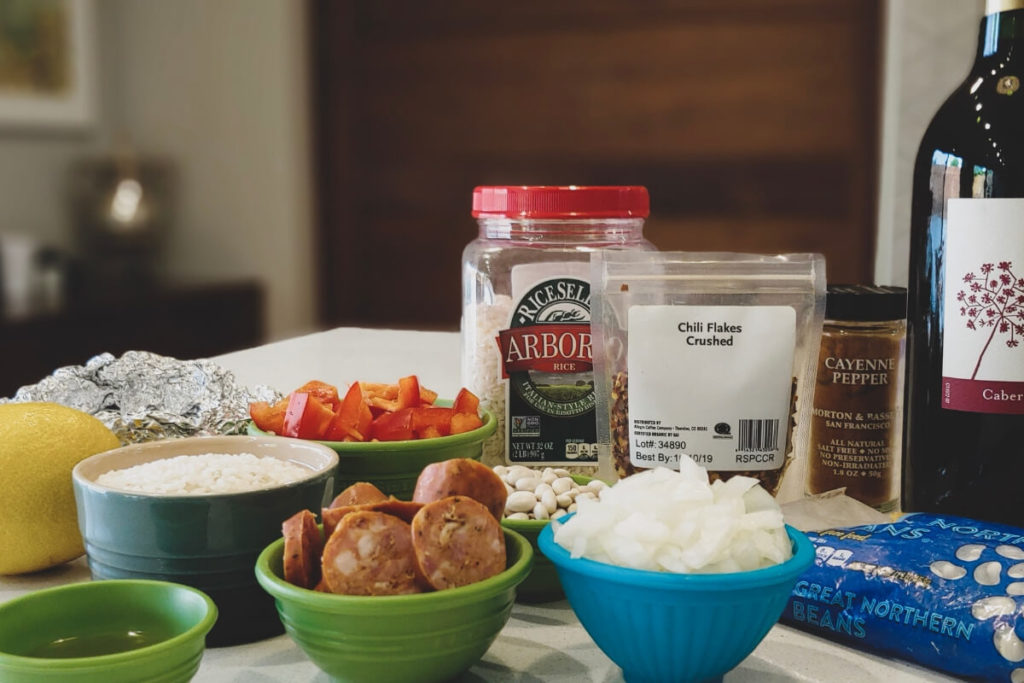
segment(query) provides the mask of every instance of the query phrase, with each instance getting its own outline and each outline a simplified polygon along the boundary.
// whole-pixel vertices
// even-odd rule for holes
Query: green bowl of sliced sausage
[[[534,557],[532,546],[521,534],[502,528],[506,551],[506,569],[487,579],[459,587],[405,595],[342,595],[299,587],[284,579],[284,538],[269,545],[258,558],[255,570],[260,586],[273,597],[286,632],[321,670],[339,681],[387,683],[427,683],[451,679],[472,666],[484,655],[510,617],[517,587],[529,573]]]

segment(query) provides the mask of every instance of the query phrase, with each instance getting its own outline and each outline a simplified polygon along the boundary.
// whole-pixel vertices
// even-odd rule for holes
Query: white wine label
[[[677,468],[680,457],[685,454],[711,471],[773,470],[784,464],[791,403],[796,327],[796,311],[790,306],[692,306],[652,305],[630,307],[628,315],[629,434],[631,463],[639,467],[665,466]]]
[[[1024,414],[1024,253],[1024,199],[956,199],[947,200],[942,326],[943,351],[942,366],[942,406],[947,409],[972,412],[1012,414]]]

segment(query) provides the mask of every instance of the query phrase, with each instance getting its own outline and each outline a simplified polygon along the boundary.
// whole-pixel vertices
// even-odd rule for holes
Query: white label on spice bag
[[[629,429],[631,463],[639,467],[666,466],[676,468],[683,453],[711,471],[746,471],[778,469],[784,464],[790,414],[797,313],[790,306],[689,306],[653,305],[630,307],[628,327]]]

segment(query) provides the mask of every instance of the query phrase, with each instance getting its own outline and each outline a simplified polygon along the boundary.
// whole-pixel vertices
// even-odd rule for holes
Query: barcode
[[[774,451],[778,449],[779,427],[780,419],[739,419],[738,428],[737,451]]]

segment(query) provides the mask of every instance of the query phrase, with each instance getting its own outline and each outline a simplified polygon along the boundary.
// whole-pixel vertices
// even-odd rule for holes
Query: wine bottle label
[[[1024,243],[1021,224],[1024,219],[1024,199],[1009,198],[971,199],[947,199],[943,307],[942,407],[947,409],[983,413],[1024,414]]]
[[[712,471],[772,471],[783,467],[791,406],[793,361],[796,338],[796,314],[791,306],[713,306],[633,305],[628,312],[629,433],[631,462],[638,467],[668,466],[676,469],[683,454]]]
[[[1010,11],[1024,9],[1024,0],[986,0],[985,11],[986,15],[994,14],[1006,11]]]

